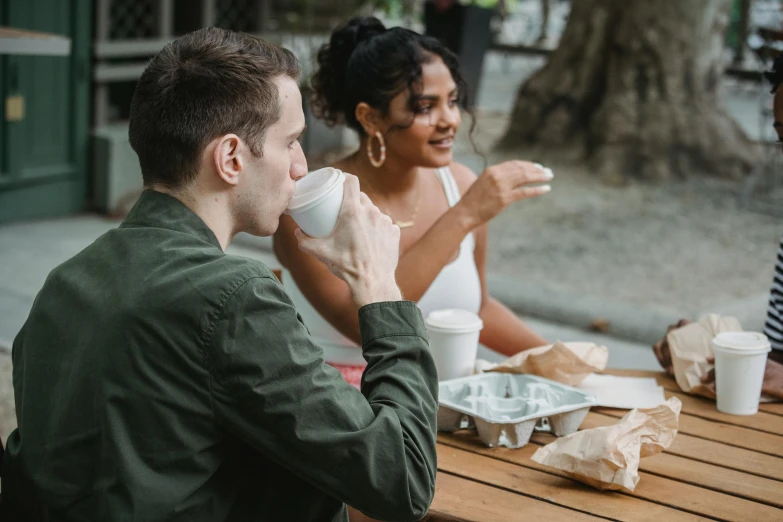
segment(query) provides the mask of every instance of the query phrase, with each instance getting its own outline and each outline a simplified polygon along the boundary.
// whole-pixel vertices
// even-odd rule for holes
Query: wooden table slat
[[[656,456],[640,460],[640,470],[660,475],[676,481],[684,482],[726,493],[766,503],[776,507],[783,507],[783,498],[780,481],[724,467],[716,463],[705,463],[665,452]],[[556,437],[546,434],[535,435],[531,441],[534,446],[533,453],[537,446],[542,446],[554,441]]]
[[[640,481],[633,493],[599,491],[569,478],[566,474],[533,462],[530,458],[538,448],[555,440],[549,433],[535,433],[528,445],[520,449],[487,448],[473,431],[464,430],[454,434],[438,434],[439,467],[435,501],[426,520],[443,520],[471,522],[528,520],[545,516],[547,520],[598,519],[660,521],[702,519],[733,520],[783,520],[783,403],[763,403],[758,414],[746,417],[726,415],[717,411],[714,401],[682,393],[674,380],[662,372],[607,371],[607,374],[656,378],[669,397],[676,395],[683,403],[679,432],[671,446],[664,453],[640,460]],[[588,414],[580,430],[615,424],[627,411],[597,408]]]
[[[640,470],[687,483],[694,484],[768,504],[774,507],[783,508],[783,496],[780,482],[734,470],[721,467],[717,465],[695,461],[664,452],[654,457],[647,458],[640,461]]]
[[[687,414],[681,414],[679,420],[679,432],[735,446],[776,456],[783,457],[783,436],[709,420]],[[626,415],[628,410],[621,410],[605,408],[594,408],[592,411],[619,419]]]
[[[769,478],[783,481],[783,458],[756,452],[742,448],[733,447],[710,440],[701,439],[682,433],[678,433],[672,444],[666,451],[671,454],[677,455],[703,462],[713,463],[725,467]],[[607,426],[617,422],[616,418],[598,413],[590,412],[579,429],[586,429]],[[534,434],[541,440],[545,440],[546,434]],[[783,483],[781,489],[783,493]]]
[[[666,391],[665,394],[667,398],[674,396],[680,399],[682,403],[682,412],[688,414],[727,424],[748,428],[775,434],[779,434],[783,433],[783,416],[776,415],[761,411],[754,415],[746,416],[741,416],[726,414],[718,411],[714,402],[705,398],[694,396],[679,392]]]
[[[678,510],[690,507],[700,512],[707,513],[711,511],[714,516],[739,515],[755,507],[751,501],[723,502],[725,495],[688,485],[658,497],[668,503],[675,499],[688,506],[671,507],[650,501],[641,496],[637,497],[614,491],[598,492],[594,489],[562,475],[538,470],[502,459],[488,459],[479,454],[440,444],[438,448],[439,468],[450,473],[520,492],[525,495],[541,498],[559,505],[587,511],[595,515],[616,519],[631,519],[641,522],[654,522],[684,520],[693,520],[693,514]],[[645,477],[646,488],[652,488],[654,482],[672,482],[658,477]]]
[[[766,413],[775,414],[783,417],[783,403],[778,402],[776,403],[764,403],[759,405],[759,410]]]
[[[445,473],[439,473],[436,482],[436,494],[428,515],[424,520],[428,522],[461,522],[484,521],[521,522],[539,519],[544,520],[590,521],[603,520],[588,514],[554,505],[538,500]]]
[[[732,494],[682,482],[668,477],[648,473],[641,469],[640,480],[632,495],[616,492],[601,492],[567,478],[562,478],[564,485],[567,481],[575,485],[568,490],[568,495],[572,495],[577,483],[588,494],[602,503],[601,511],[593,511],[592,503],[584,504],[594,514],[614,518],[634,520],[644,517],[644,513],[629,512],[625,517],[616,517],[607,513],[620,505],[611,506],[617,496],[641,499],[672,508],[677,508],[711,517],[732,520],[743,520],[749,513],[761,520],[783,518],[783,511],[780,506],[764,504],[736,496]],[[535,470],[552,476],[565,477],[564,473],[537,463],[529,459],[541,445],[533,443],[519,449],[512,450],[504,448],[487,448],[473,435],[468,432],[462,432],[457,434],[444,434],[439,437],[440,445],[464,450],[481,456],[480,465],[485,467],[490,466],[488,457],[519,466],[520,470],[525,469]],[[781,502],[780,488],[770,488],[768,498]],[[540,493],[537,489],[520,481],[519,487],[529,494]],[[645,463],[663,456],[662,455],[640,460],[643,468]],[[516,471],[516,475],[527,478],[521,471]],[[482,473],[471,469],[470,473]],[[452,465],[447,460],[444,465]],[[779,484],[772,481],[767,481],[771,484]],[[552,497],[556,503],[560,501]]]

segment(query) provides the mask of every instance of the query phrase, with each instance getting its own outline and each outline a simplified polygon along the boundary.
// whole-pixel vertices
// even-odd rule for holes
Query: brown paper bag
[[[665,403],[652,409],[633,409],[614,425],[581,431],[559,439],[539,449],[532,457],[533,461],[565,472],[568,476],[601,490],[623,490],[632,493],[639,481],[639,459],[658,454],[671,445],[677,433],[681,402],[675,396]]]
[[[710,314],[699,321],[669,332],[667,336],[676,382],[684,392],[704,396],[715,400],[715,394],[712,390],[701,383],[701,376],[712,369],[713,365],[706,362],[707,358],[713,356],[712,341],[717,334],[728,331],[742,331],[742,327],[737,319],[733,317],[724,317],[714,314]]]
[[[496,365],[487,365],[479,366],[482,371],[488,371],[531,374],[550,379],[568,385],[575,386],[579,384],[591,373],[605,370],[608,359],[608,351],[606,347],[586,342],[573,342],[563,343],[559,341],[552,345],[548,345],[523,351]]]

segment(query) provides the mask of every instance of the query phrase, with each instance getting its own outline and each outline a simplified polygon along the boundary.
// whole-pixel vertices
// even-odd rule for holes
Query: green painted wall
[[[65,215],[83,210],[86,195],[89,122],[90,58],[92,5],[90,0],[4,0],[0,5],[0,24],[69,36],[72,40],[71,57],[21,56],[0,56],[0,93],[3,99],[0,126],[0,222]],[[25,118],[17,122],[5,121],[5,99],[12,95],[22,95],[25,102]]]

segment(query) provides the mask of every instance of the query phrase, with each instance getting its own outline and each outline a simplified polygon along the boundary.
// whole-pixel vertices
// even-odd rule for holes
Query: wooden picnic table
[[[676,395],[683,403],[678,434],[672,446],[662,454],[641,460],[639,482],[633,494],[614,491],[602,492],[565,477],[562,473],[534,462],[530,458],[538,448],[554,440],[550,434],[536,433],[525,447],[516,449],[486,447],[473,432],[466,430],[438,435],[438,471],[435,498],[426,521],[469,521],[494,522],[542,520],[549,522],[563,520],[570,522],[604,519],[663,522],[700,519],[756,521],[783,521],[783,403],[762,404],[757,415],[745,417],[718,413],[714,402],[682,393],[674,380],[661,372],[611,371],[614,375],[655,377],[664,388],[667,398]],[[593,408],[579,429],[593,428],[615,423],[627,411],[604,408]]]

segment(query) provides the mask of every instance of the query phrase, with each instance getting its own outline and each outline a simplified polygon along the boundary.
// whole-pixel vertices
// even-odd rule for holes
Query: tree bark
[[[517,147],[520,143],[536,145],[541,153],[573,151],[589,160],[593,172],[611,182],[622,182],[629,176],[655,180],[683,177],[695,172],[724,177],[739,178],[750,169],[753,159],[752,147],[740,128],[720,107],[719,84],[724,66],[722,56],[730,0],[697,0],[656,2],[648,0],[575,0],[559,46],[547,63],[520,88],[507,133],[500,143],[501,147]]]

